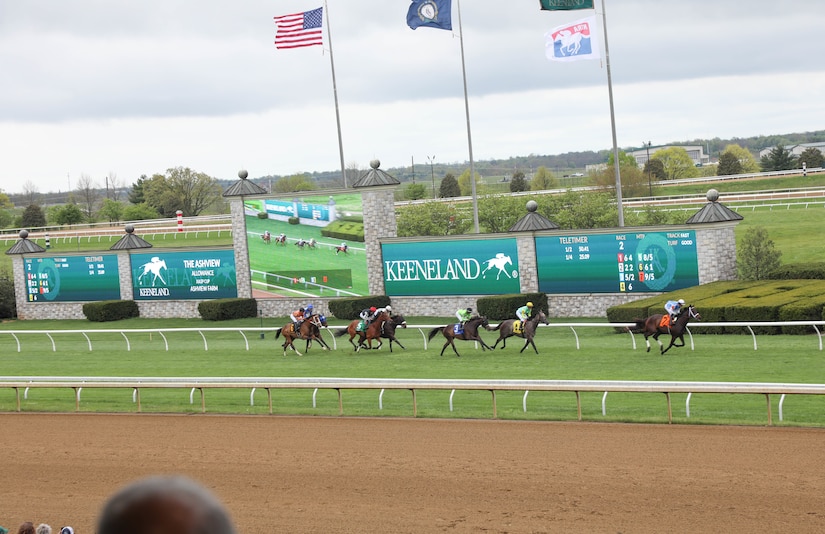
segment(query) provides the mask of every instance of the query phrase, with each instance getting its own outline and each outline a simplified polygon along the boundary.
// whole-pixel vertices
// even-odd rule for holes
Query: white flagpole
[[[461,15],[460,0],[457,0],[457,4],[459,24],[459,29],[461,56],[462,69],[464,88],[465,109],[470,163],[470,177],[472,196],[474,229],[475,233],[479,233],[479,223],[478,208],[475,177],[474,174],[474,166],[470,120],[465,62],[464,54],[463,35],[463,31],[461,23]]]
[[[340,116],[339,111],[336,80],[335,75],[332,45],[331,30],[329,20],[329,13],[326,0],[324,0],[324,14],[326,19],[329,50],[334,98],[338,140],[340,162],[344,188],[348,187],[346,174],[342,140]]]
[[[605,60],[608,84],[610,114],[612,135],[616,193],[618,210],[618,223],[619,227],[624,227],[624,220],[619,157],[615,120],[613,95],[609,56],[605,4],[605,0],[601,0],[602,8],[605,54]]]

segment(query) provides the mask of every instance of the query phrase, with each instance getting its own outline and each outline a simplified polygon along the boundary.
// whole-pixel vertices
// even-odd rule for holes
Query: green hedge
[[[361,242],[365,242],[363,221],[342,220],[332,222],[321,230],[321,235],[334,239],[340,239]]]
[[[717,282],[664,294],[609,308],[606,313],[610,322],[632,322],[636,319],[664,312],[663,305],[668,300],[682,298],[689,304],[695,305],[704,322],[818,321],[825,319],[825,280],[782,280],[747,282]],[[751,328],[758,334],[809,334],[815,332],[811,326],[789,326],[781,327],[759,326]],[[749,334],[748,329],[740,326],[732,327],[719,326],[700,329],[702,333],[721,333]]]
[[[477,311],[479,315],[486,316],[488,319],[497,321],[515,318],[515,311],[528,302],[533,302],[534,306],[534,313],[539,310],[549,313],[547,294],[539,292],[540,293],[530,293],[501,295],[479,298],[477,301]]]
[[[87,319],[91,321],[100,322],[115,321],[135,317],[139,317],[139,309],[137,303],[132,300],[111,300],[109,301],[90,302],[83,305],[82,310]]]
[[[362,310],[373,306],[378,307],[384,307],[390,305],[390,297],[383,295],[374,295],[372,296],[354,297],[337,299],[329,301],[329,309],[333,316],[339,319],[353,320],[359,318],[359,315]]]
[[[776,280],[801,279],[825,279],[825,262],[812,262],[810,263],[804,263],[783,265],[768,274],[768,278]]]
[[[202,319],[215,321],[257,317],[258,313],[257,308],[257,301],[253,298],[229,298],[204,301],[198,304],[198,310]]]

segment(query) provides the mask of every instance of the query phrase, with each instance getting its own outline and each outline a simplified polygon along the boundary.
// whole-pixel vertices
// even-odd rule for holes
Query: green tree
[[[398,236],[403,237],[420,236],[459,235],[468,233],[473,224],[471,218],[464,217],[453,204],[442,202],[428,202],[420,204],[406,206],[398,211],[397,218]]]
[[[21,220],[21,226],[29,229],[34,228],[46,226],[46,218],[42,209],[36,204],[30,204],[23,212]]]
[[[769,273],[780,266],[781,251],[776,250],[774,242],[768,236],[767,230],[761,226],[756,226],[747,229],[742,237],[740,242],[737,246],[737,264],[740,280],[761,280],[766,279]]]
[[[666,175],[662,161],[657,159],[649,159],[645,164],[643,169],[643,173],[650,178],[651,181],[658,181],[666,179]]]
[[[0,272],[0,319],[8,319],[16,317],[16,302],[14,288],[14,279],[12,274],[5,266]]]
[[[540,206],[540,210],[543,215],[564,229],[584,229],[613,227],[618,225],[618,210],[615,204],[615,199],[612,194],[601,192],[585,192],[569,191],[563,195],[551,197],[550,201]]]
[[[14,217],[12,213],[8,210],[0,210],[0,228],[4,229],[9,228],[13,225]]]
[[[156,209],[144,202],[145,203],[134,204],[124,207],[122,214],[122,220],[127,221],[148,220],[161,218],[160,214]]]
[[[814,147],[807,147],[800,155],[797,159],[798,161],[798,168],[802,168],[802,163],[805,162],[807,169],[825,167],[825,157],[821,151]]]
[[[650,192],[650,185],[648,178],[633,160],[633,164],[622,160],[620,171],[620,175],[623,197],[630,197],[647,196]],[[595,185],[601,187],[606,190],[615,192],[615,170],[611,162],[605,169],[592,173],[589,180]]]
[[[453,174],[447,173],[440,183],[439,190],[439,197],[444,198],[449,198],[461,196],[461,190],[458,183]]]
[[[743,170],[740,162],[736,155],[731,152],[726,151],[720,155],[719,162],[717,169],[717,176],[725,176],[742,174]]]
[[[754,157],[754,156],[748,149],[736,144],[728,144],[722,153],[731,153],[736,157],[740,164],[743,173],[754,173],[759,172],[760,168],[759,164]]]
[[[666,180],[672,180],[697,177],[699,174],[692,160],[685,149],[680,147],[671,147],[657,151],[651,157],[651,159],[656,159],[662,162]]]
[[[466,169],[459,177],[457,181],[462,196],[470,196],[472,193],[472,184],[470,180],[470,170]],[[481,186],[481,180],[480,176],[477,171],[475,174],[476,192],[478,192]]]
[[[213,205],[220,202],[222,192],[217,180],[205,174],[194,171],[188,168],[176,167],[167,170],[167,175],[156,174],[143,184],[145,198],[147,203],[154,208],[164,217],[174,217],[177,210],[181,210],[186,217],[197,216]]]
[[[523,172],[521,171],[517,171],[513,173],[509,186],[510,192],[520,192],[528,190],[528,185]]]
[[[541,166],[537,168],[536,172],[530,182],[530,191],[538,191],[559,188],[559,181],[546,167]]]
[[[7,194],[4,193],[2,189],[0,189],[0,209],[10,209],[14,208],[14,204],[11,201]]]
[[[103,200],[101,207],[98,211],[98,215],[110,222],[115,222],[120,221],[123,213],[124,207],[123,203],[112,199],[107,198]]]
[[[767,154],[760,159],[761,170],[764,172],[795,169],[797,165],[796,159],[791,152],[782,146],[776,146]]]
[[[62,226],[82,223],[85,218],[83,211],[74,203],[70,203],[58,207],[53,213],[53,219],[55,223]]]
[[[525,206],[528,199],[523,196],[483,196],[478,199],[479,225],[487,232],[492,233],[498,233],[505,232],[522,217],[527,213]]]
[[[305,174],[298,174],[281,178],[273,184],[273,193],[285,193],[305,191],[311,191],[317,189],[309,176]]]
[[[424,185],[420,184],[415,184],[409,183],[405,189],[405,197],[409,200],[414,200],[423,199],[426,194],[426,189]]]
[[[140,204],[146,201],[145,200],[144,185],[148,179],[146,175],[141,175],[139,179],[133,184],[130,191],[128,195],[128,199],[130,203],[135,204]]]

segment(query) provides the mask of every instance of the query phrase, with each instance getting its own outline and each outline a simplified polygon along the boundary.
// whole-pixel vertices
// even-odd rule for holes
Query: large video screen
[[[366,257],[363,236],[363,210],[360,192],[329,195],[295,194],[288,197],[244,200],[244,205],[253,294],[254,298],[359,296],[369,294]]]

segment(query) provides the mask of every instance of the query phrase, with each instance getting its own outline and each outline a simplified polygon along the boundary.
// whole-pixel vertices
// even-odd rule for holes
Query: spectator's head
[[[61,534],[74,534],[74,532],[73,527],[69,526],[65,526],[61,528],[60,533]]]
[[[187,478],[178,476],[165,477],[159,476],[137,481],[120,490],[108,500],[101,513],[98,524],[97,534],[234,534],[235,530],[225,509],[215,496],[202,486]]]
[[[20,525],[20,526],[18,530],[18,534],[36,534],[35,532],[35,528],[32,522],[25,522]]]
[[[36,530],[36,534],[52,534],[52,529],[49,524],[42,523],[37,526]]]

